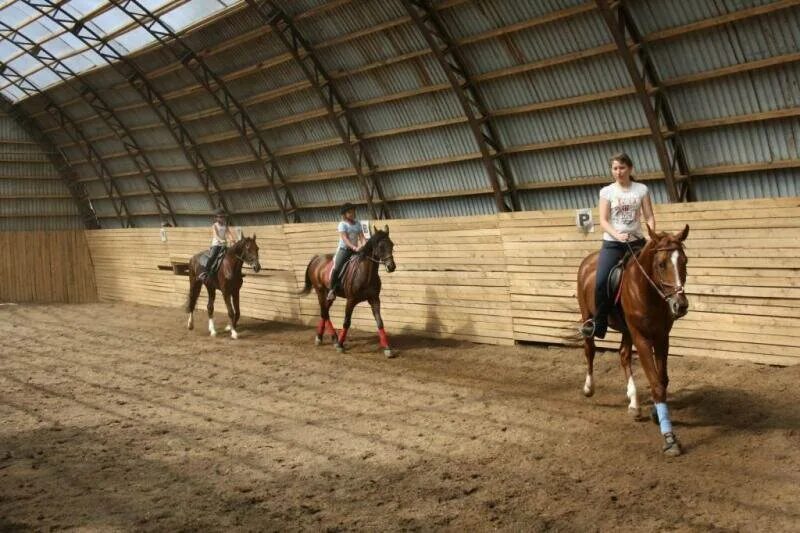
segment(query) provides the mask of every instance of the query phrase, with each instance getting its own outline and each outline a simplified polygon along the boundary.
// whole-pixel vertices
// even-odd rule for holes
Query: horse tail
[[[297,296],[303,296],[307,295],[311,292],[312,288],[312,284],[310,271],[312,263],[313,263],[317,256],[314,256],[309,262],[305,271],[305,281],[303,289],[297,292]]]

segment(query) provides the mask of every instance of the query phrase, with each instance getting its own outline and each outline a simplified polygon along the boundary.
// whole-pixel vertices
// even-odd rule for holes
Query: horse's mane
[[[237,241],[231,246],[229,247],[228,252],[232,252],[237,253],[241,252],[247,240],[251,240],[250,237],[243,237]]]
[[[388,237],[388,233],[381,230],[377,230],[366,242],[362,249],[357,253],[361,257],[366,257],[370,256],[373,252],[376,245],[381,241]]]

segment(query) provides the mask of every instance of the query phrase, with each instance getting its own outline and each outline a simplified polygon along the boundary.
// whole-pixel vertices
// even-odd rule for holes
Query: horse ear
[[[376,225],[373,225],[373,233],[377,233],[379,231]]]
[[[385,233],[388,235],[389,233],[389,226],[387,225],[385,225],[384,228]]]
[[[656,234],[650,226],[649,224],[645,223],[646,229],[647,227],[648,234],[651,240],[657,240],[657,238],[658,238]]]
[[[687,223],[684,228],[677,236],[678,240],[682,242],[688,237],[689,231],[689,226]]]
[[[254,233],[252,237],[252,241],[253,239],[255,242],[256,238],[256,234]]]

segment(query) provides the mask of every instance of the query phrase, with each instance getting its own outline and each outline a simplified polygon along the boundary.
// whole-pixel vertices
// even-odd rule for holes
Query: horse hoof
[[[188,324],[187,326],[188,330],[192,330],[194,329],[194,325],[192,324]]]
[[[584,386],[583,390],[582,391],[584,396],[588,398],[588,397],[592,397],[594,393],[594,390],[595,389]]]
[[[231,333],[231,339],[236,340],[238,339],[238,333],[234,330],[232,330]]]
[[[384,348],[384,353],[385,357],[390,358],[395,358],[396,356],[396,354],[392,352],[392,350],[388,348],[386,348],[385,350]]]
[[[638,420],[641,416],[641,409],[638,407],[631,407],[629,406],[627,410],[630,417],[634,420]]]
[[[650,417],[653,423],[658,424],[660,423],[659,420],[658,414],[655,408],[655,406],[654,405],[651,409],[650,413]]]
[[[343,345],[337,343],[334,345],[337,352],[339,353],[343,353],[346,351],[346,347]]]
[[[323,340],[322,338],[318,336],[319,337],[315,337],[315,344],[316,346],[320,346],[323,342]]]
[[[681,455],[682,451],[679,443],[677,439],[673,434],[669,433],[664,436],[665,440],[665,443],[662,449],[664,456],[675,457]]]
[[[217,332],[216,331],[212,331],[208,334],[210,334],[210,336],[215,337],[217,336]]]
[[[225,327],[225,331],[228,332],[232,330],[230,329],[232,329],[230,325],[228,325]]]

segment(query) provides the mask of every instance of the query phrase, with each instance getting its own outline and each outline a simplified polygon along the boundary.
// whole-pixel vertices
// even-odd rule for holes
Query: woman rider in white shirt
[[[340,211],[342,219],[337,228],[340,237],[338,247],[334,259],[334,264],[331,276],[331,287],[327,297],[327,301],[333,301],[336,296],[336,291],[340,283],[340,275],[341,269],[352,255],[361,250],[366,240],[363,230],[359,221],[355,220],[356,208],[352,203],[347,203],[342,206]]]
[[[596,312],[593,318],[586,321],[581,328],[581,333],[586,337],[605,338],[608,326],[608,315],[613,305],[613,301],[608,295],[608,277],[613,267],[624,256],[629,247],[638,252],[645,244],[641,221],[643,217],[648,225],[655,231],[655,221],[652,204],[647,186],[636,181],[632,175],[633,163],[630,157],[623,152],[610,158],[611,170],[614,182],[600,190],[599,209],[600,224],[604,231],[603,240],[597,263],[595,301]]]

